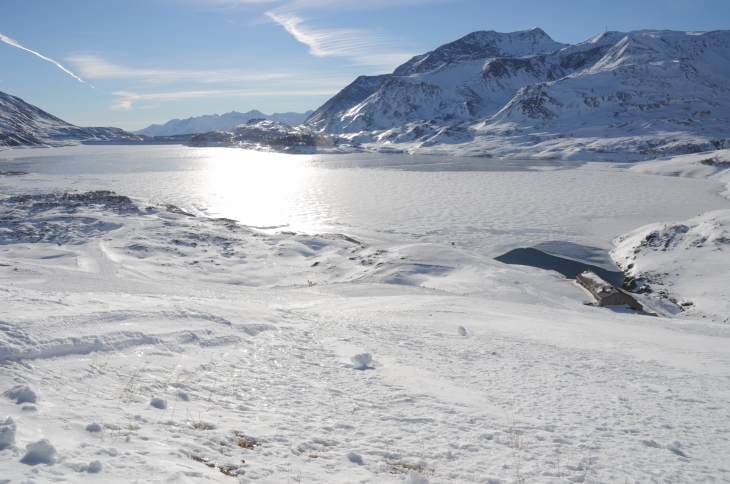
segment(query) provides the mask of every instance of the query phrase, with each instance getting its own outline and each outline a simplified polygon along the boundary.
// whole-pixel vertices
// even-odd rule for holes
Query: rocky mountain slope
[[[515,153],[564,157],[631,158],[702,151],[730,146],[726,128],[730,115],[730,30],[701,33],[664,31],[607,32],[576,45],[558,44],[539,28],[516,33],[477,32],[406,62],[389,75],[360,77],[313,113],[305,123],[316,131],[346,135],[355,141],[373,145],[398,144],[404,151],[482,155],[507,155]]]
[[[312,111],[301,113],[290,112],[267,115],[257,110],[252,110],[245,113],[241,113],[234,111],[220,115],[206,115],[184,119],[174,119],[162,125],[151,125],[141,130],[136,131],[135,134],[150,136],[169,136],[204,133],[214,131],[226,131],[254,119],[263,119],[291,125],[298,125],[302,123],[311,115]]]
[[[60,146],[80,141],[98,141],[139,140],[140,138],[118,128],[94,127],[90,128],[80,127],[70,124],[14,96],[0,92],[0,147],[43,146]]]

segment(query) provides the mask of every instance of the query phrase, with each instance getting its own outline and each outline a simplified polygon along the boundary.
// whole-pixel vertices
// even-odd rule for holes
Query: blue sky
[[[730,28],[730,0],[642,0],[584,1],[509,0],[149,0],[3,0],[0,23],[0,91],[15,95],[69,122],[84,126],[115,126],[131,130],[176,118],[257,109],[266,113],[315,109],[360,74],[388,73],[413,55],[426,52],[476,30],[517,31],[539,26],[558,42],[579,43],[607,29],[622,31],[643,29],[710,30]]]

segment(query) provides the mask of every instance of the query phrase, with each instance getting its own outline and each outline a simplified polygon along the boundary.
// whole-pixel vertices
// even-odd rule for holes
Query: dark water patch
[[[28,173],[29,172],[17,171],[0,171],[0,176],[12,176],[27,175]]]
[[[510,251],[494,259],[507,264],[529,266],[557,272],[568,278],[574,278],[579,274],[587,270],[591,270],[613,284],[620,287],[623,283],[624,275],[622,271],[611,271],[599,266],[567,258],[552,255],[535,248],[518,248]]]
[[[620,271],[608,254],[607,250],[596,247],[588,246],[566,241],[549,241],[532,246],[535,248],[548,254],[594,265],[601,267],[607,270],[616,272]]]

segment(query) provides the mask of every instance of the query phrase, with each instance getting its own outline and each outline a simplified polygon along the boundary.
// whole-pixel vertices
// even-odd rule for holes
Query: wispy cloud
[[[404,7],[436,3],[442,3],[456,0],[369,0],[365,1],[361,0],[291,0],[286,3],[288,8],[301,10],[311,8],[326,8],[330,9],[335,8],[341,10],[363,10]],[[247,0],[239,0],[244,2]]]
[[[364,10],[422,5],[424,4],[441,3],[460,0],[371,0],[367,1],[359,0],[183,0],[191,3],[195,3],[213,7],[234,7],[238,6],[245,7],[276,4],[284,7],[290,11],[301,11],[309,9],[324,8],[342,10]]]
[[[414,54],[398,47],[405,42],[400,38],[365,29],[318,29],[308,24],[297,15],[288,13],[266,12],[267,16],[280,25],[298,41],[308,46],[310,54],[317,57],[344,57],[350,59],[355,65],[365,65],[392,68],[412,57]]]
[[[268,96],[272,97],[291,96],[327,96],[335,94],[339,88],[326,89],[320,88],[318,89],[284,90],[263,90],[259,89],[241,90],[205,90],[172,92],[152,93],[146,93],[142,94],[124,91],[116,91],[111,94],[118,96],[118,100],[110,106],[110,109],[117,110],[127,110],[132,109],[133,103],[141,101],[171,101],[198,98],[223,97],[261,97]]]
[[[40,58],[53,64],[80,82],[85,83],[83,79],[73,73],[58,62],[39,53],[30,49],[26,48],[16,41],[0,33],[0,41],[15,47],[33,54]],[[92,88],[94,87],[90,85]]]
[[[171,69],[149,69],[130,67],[115,64],[96,55],[79,54],[66,57],[78,70],[81,74],[90,79],[129,79],[156,84],[184,82],[213,83],[223,83],[247,81],[261,81],[279,79],[283,79],[293,74],[285,72],[256,72],[248,70],[193,70]]]

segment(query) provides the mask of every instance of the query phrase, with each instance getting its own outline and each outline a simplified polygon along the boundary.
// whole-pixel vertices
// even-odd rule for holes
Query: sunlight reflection
[[[297,156],[273,153],[262,153],[250,151],[212,148],[206,150],[209,156],[204,170],[207,187],[204,191],[211,197],[209,207],[214,214],[225,214],[245,225],[260,227],[296,226],[301,229],[307,222],[301,218],[301,206],[304,193],[310,189],[312,170],[306,168],[306,163],[310,157],[306,155]]]

